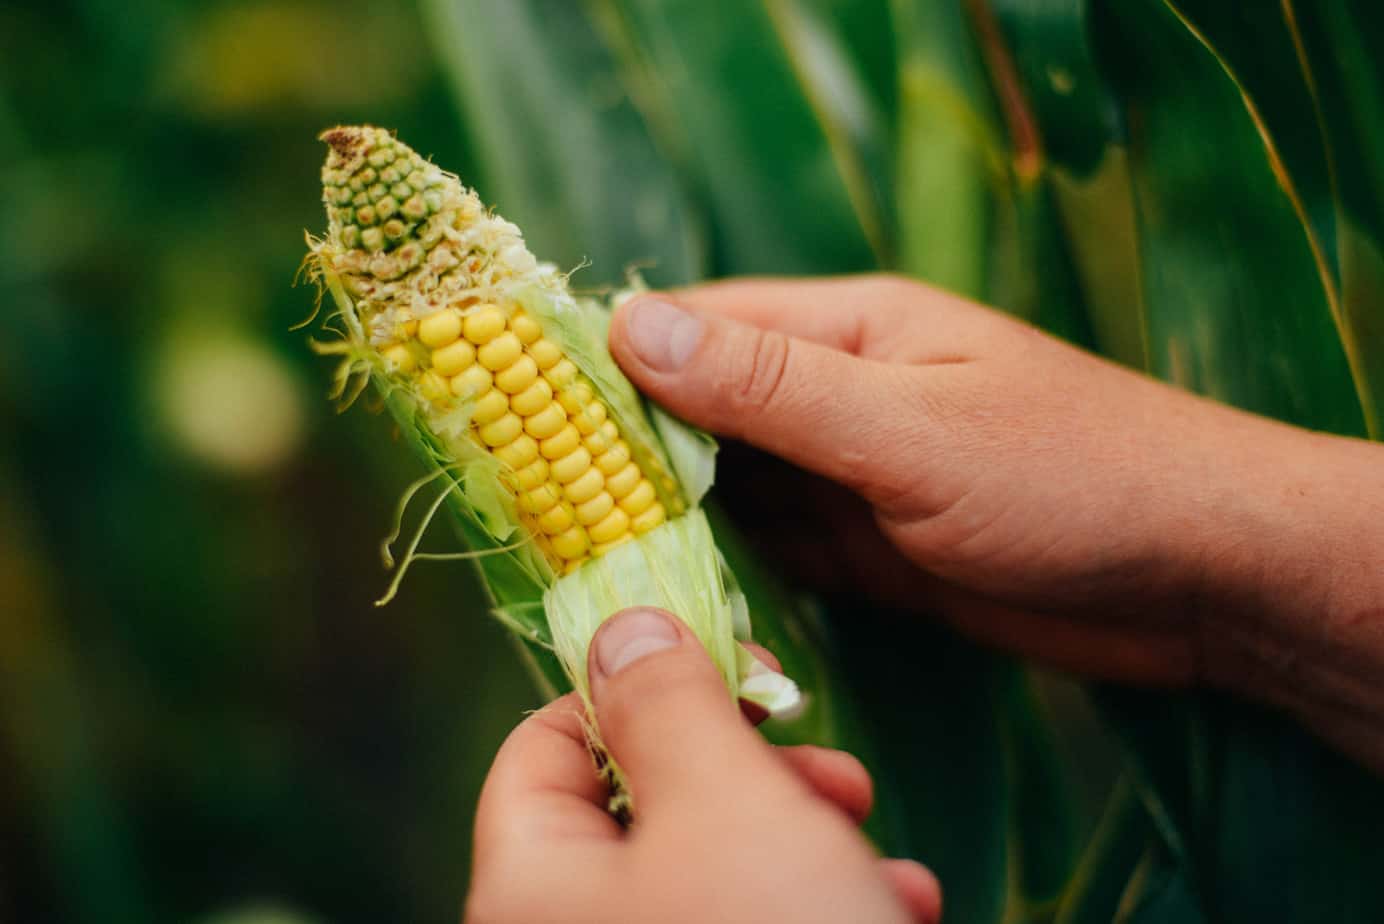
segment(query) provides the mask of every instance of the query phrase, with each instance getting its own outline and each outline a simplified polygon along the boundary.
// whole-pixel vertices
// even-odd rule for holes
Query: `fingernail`
[[[635,301],[630,307],[626,324],[631,347],[641,361],[655,371],[673,372],[684,366],[699,342],[704,326],[701,319],[662,299],[646,296]]]
[[[601,628],[596,637],[596,663],[602,673],[609,677],[646,655],[677,646],[681,638],[668,616],[653,609],[629,609],[615,615]]]

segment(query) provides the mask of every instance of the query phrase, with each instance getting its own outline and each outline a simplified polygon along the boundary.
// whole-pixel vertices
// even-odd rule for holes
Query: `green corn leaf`
[[[1091,344],[1103,354],[1136,368],[1147,368],[1147,325],[1141,287],[1138,242],[1126,151],[1120,144],[1117,112],[1103,75],[1098,70],[1089,41],[1091,4],[1086,0],[994,0],[990,5],[1010,53],[1041,141],[1045,179],[1055,217],[1046,219],[1060,226],[1082,299]],[[1039,260],[1039,268],[1046,269],[1050,261]]]
[[[1104,355],[1140,370],[1149,369],[1149,323],[1141,279],[1144,269],[1140,261],[1139,240],[1127,150],[1123,146],[1110,145],[1099,165],[1088,175],[1079,177],[1056,165],[1050,172],[1052,194],[1067,237],[1068,250],[1079,280],[1094,346]]]
[[[632,95],[648,100],[646,108],[666,150],[674,151],[705,204],[714,226],[714,269],[717,274],[843,272],[871,268],[888,245],[848,123],[850,108],[866,103],[848,90],[845,96],[822,93],[810,51],[802,49],[797,6],[778,0],[592,0],[614,49],[625,55]]]
[[[1194,886],[1184,870],[1161,862],[1159,857],[1153,855],[1148,857],[1136,872],[1136,880],[1131,883],[1131,891],[1127,893],[1115,920],[1123,924],[1201,924],[1214,919],[1202,908]]]
[[[1004,704],[1003,729],[1011,797],[1011,840],[1010,861],[1013,866],[1010,917],[1017,913],[1023,920],[1050,916],[1072,877],[1076,860],[1076,812],[1073,798],[1071,769],[1063,759],[1053,732],[1052,722],[1034,687],[1034,680],[1027,671],[1012,671],[998,677]]]
[[[985,74],[959,4],[941,4],[925,0],[897,0],[893,3],[900,81],[897,137],[899,268],[906,273],[976,299],[984,296],[987,282],[987,253],[992,184],[1001,182],[1008,168],[990,104]]]
[[[1107,924],[1116,918],[1122,898],[1129,887],[1133,872],[1155,837],[1148,815],[1128,777],[1121,777],[1108,799],[1099,823],[1055,909],[1053,924]]]
[[[459,104],[474,131],[488,199],[528,230],[538,253],[568,268],[589,260],[594,266],[582,279],[610,285],[622,281],[627,268],[638,264],[657,285],[682,284],[705,275],[707,256],[704,223],[683,182],[658,148],[620,77],[621,68],[578,3],[561,0],[516,0],[496,4],[482,0],[425,0],[423,6],[440,60],[448,72]]]
[[[1204,711],[1196,695],[1184,694],[1171,696],[1109,686],[1096,687],[1093,701],[1123,740],[1128,752],[1127,773],[1165,849],[1182,862],[1190,863],[1192,846],[1204,836],[1213,812],[1210,767],[1213,759]]]
[[[928,864],[946,885],[947,914],[957,921],[996,922],[1003,919],[1010,889],[1009,828],[1012,809],[1001,723],[1004,687],[1015,666],[937,627],[927,625],[915,614],[873,612],[855,603],[834,600],[837,655],[862,707],[859,719],[872,741],[878,802],[889,810],[881,820],[881,846],[892,855],[916,858]]]
[[[1027,101],[1040,130],[1045,157],[1077,178],[1085,178],[1100,166],[1115,128],[1116,113],[1091,54],[1087,36],[1089,0],[991,0],[989,5],[1014,56],[1015,67]]]
[[[1026,180],[1016,176],[996,195],[988,299],[990,303],[1075,344],[1090,347],[1096,339],[1085,310],[1080,281],[1058,215],[1052,192],[1045,178]]]
[[[1305,229],[1274,172],[1271,158],[1238,90],[1213,56],[1162,3],[1141,1],[1113,6],[1101,32],[1102,48],[1127,129],[1149,336],[1150,370],[1160,377],[1226,402],[1287,421],[1349,434],[1363,433],[1365,427],[1353,380]]]
[[[1209,916],[1229,922],[1261,921],[1272,915],[1303,922],[1374,921],[1384,919],[1384,898],[1378,887],[1378,872],[1384,868],[1384,846],[1377,835],[1384,827],[1384,789],[1379,778],[1322,742],[1309,737],[1300,726],[1286,716],[1232,704],[1219,704],[1212,716],[1216,733],[1224,738],[1216,780],[1216,813],[1211,840],[1203,845],[1205,878],[1196,885],[1207,895]]]
[[[1384,394],[1384,199],[1384,71],[1368,37],[1381,35],[1382,15],[1366,4],[1332,1],[1239,7],[1196,0],[1169,4],[1198,35],[1238,86],[1275,159],[1280,181],[1306,227],[1372,436],[1381,436],[1381,398]]]
[[[869,81],[871,74],[878,76],[878,63],[860,43],[880,39],[879,30],[867,37],[863,22],[848,19],[845,24],[854,27],[848,35],[831,28],[847,15],[840,10],[835,21],[816,9],[823,0],[768,0],[767,5],[801,86],[819,120],[851,202],[874,251],[876,263],[891,265],[896,248],[894,237],[893,151],[892,112]],[[857,18],[873,4],[882,15],[883,0],[858,5]],[[879,44],[868,47],[879,50],[886,64],[893,60]]]
[[[1384,17],[1377,5],[1364,0],[1322,0],[1312,3],[1293,0],[1282,4],[1285,20],[1297,38],[1304,74],[1314,92],[1332,164],[1342,213],[1376,244],[1384,239],[1384,133],[1384,66],[1378,53]]]
[[[1092,337],[1076,272],[1050,190],[1044,140],[1017,63],[998,18],[986,3],[972,2],[964,5],[998,113],[1002,118],[1007,145],[1005,155],[991,190],[991,221],[985,301],[1073,342],[1090,346]]]
[[[814,12],[839,39],[861,77],[891,133],[896,123],[898,99],[898,85],[895,34],[890,7],[892,0],[799,0],[803,7]]]

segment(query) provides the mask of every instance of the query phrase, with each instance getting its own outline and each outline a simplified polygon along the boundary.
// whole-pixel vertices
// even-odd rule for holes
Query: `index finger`
[[[958,296],[889,273],[864,275],[808,278],[792,277],[749,277],[723,280],[682,289],[672,293],[680,303],[694,311],[714,314],[865,358],[884,358],[897,348],[900,331],[926,320],[930,341],[943,346],[972,342],[976,307]]]
[[[530,844],[536,841],[584,839],[615,840],[622,834],[619,826],[606,810],[607,788],[597,776],[581,725],[582,704],[575,694],[567,694],[527,717],[509,736],[500,749],[485,782],[477,808],[475,842],[477,854],[499,850],[510,844]]]
[[[679,302],[694,310],[721,315],[763,329],[771,329],[853,354],[857,353],[865,338],[865,312],[858,310],[863,303],[857,296],[862,280],[845,277],[830,279],[756,277],[718,281],[678,290],[674,293]],[[871,310],[885,310],[872,305]]]

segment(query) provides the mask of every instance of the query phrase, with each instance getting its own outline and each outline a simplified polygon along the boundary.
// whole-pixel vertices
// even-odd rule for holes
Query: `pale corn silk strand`
[[[411,564],[416,561],[449,561],[472,560],[517,550],[532,541],[532,536],[525,534],[516,542],[486,549],[444,553],[418,551],[418,547],[436,514],[453,490],[460,490],[461,485],[449,476],[459,467],[454,464],[441,467],[436,471],[418,479],[407,488],[398,505],[393,530],[381,543],[380,550],[382,561],[387,569],[396,566],[391,547],[402,535],[403,522],[409,503],[421,490],[438,479],[447,478],[448,482],[429,505],[415,530],[402,558],[384,595],[374,603],[382,607],[394,599]]]
[[[742,606],[697,502],[712,479],[715,442],[660,413],[650,414],[605,349],[606,312],[571,296],[565,276],[533,259],[517,227],[484,209],[475,193],[379,128],[341,127],[323,133],[330,150],[322,174],[329,229],[323,239],[311,239],[306,271],[336,303],[324,326],[342,323],[341,340],[314,348],[342,356],[332,396],[347,405],[373,380],[400,426],[426,456],[433,470],[407,488],[380,554],[390,568],[408,505],[427,486],[445,480],[407,543],[381,605],[393,598],[412,562],[505,556],[530,576],[545,612],[553,647],[571,681],[589,704],[585,651],[602,619],[631,605],[662,606],[686,621],[716,661],[733,695],[747,669],[734,633]],[[448,498],[486,546],[457,554],[418,551],[427,528]],[[616,792],[613,807],[626,812],[629,799],[588,715],[593,754]],[[501,616],[512,628],[520,621],[506,610]]]

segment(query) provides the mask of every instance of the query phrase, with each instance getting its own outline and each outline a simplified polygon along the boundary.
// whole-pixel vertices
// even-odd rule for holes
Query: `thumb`
[[[921,370],[859,358],[830,347],[712,315],[690,312],[662,295],[646,295],[624,304],[612,320],[610,351],[637,386],[669,411],[697,426],[741,440],[807,469],[870,495],[878,491],[892,493],[898,474],[885,469],[891,459],[907,458],[907,443],[919,440],[919,402]]]
[[[789,775],[771,751],[746,722],[715,665],[688,626],[662,610],[639,608],[625,610],[608,619],[596,633],[589,652],[589,672],[593,703],[603,742],[626,773],[641,813],[656,812],[678,800],[698,800],[707,807],[725,799],[725,794],[745,790],[747,783],[766,774],[776,777]]]

